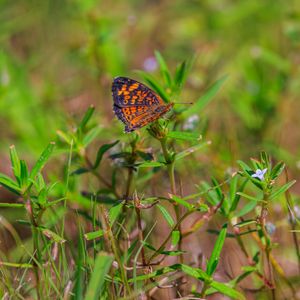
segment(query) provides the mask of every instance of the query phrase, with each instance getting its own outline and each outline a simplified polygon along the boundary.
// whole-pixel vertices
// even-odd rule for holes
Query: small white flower
[[[266,168],[262,170],[258,169],[257,169],[255,173],[251,175],[253,178],[258,178],[262,181],[264,180],[264,176],[267,171],[267,168]]]

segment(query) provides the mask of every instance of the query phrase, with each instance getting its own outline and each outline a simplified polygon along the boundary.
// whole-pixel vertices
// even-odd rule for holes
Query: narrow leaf
[[[207,142],[201,143],[192,147],[189,148],[177,154],[176,153],[175,160],[175,161],[179,160],[205,147],[206,146],[210,145],[212,143],[209,141]]]
[[[0,201],[0,207],[3,208],[22,208],[26,205],[19,203],[1,203]]]
[[[241,217],[253,210],[258,203],[257,201],[251,201],[249,202],[244,206],[243,207],[239,212],[234,215],[237,217]]]
[[[86,233],[84,235],[85,239],[88,240],[92,240],[103,236],[104,233],[103,230],[97,230],[97,231]]]
[[[138,165],[139,168],[143,168],[156,167],[160,167],[165,165],[165,164],[161,162],[157,162],[153,161],[154,162],[145,161],[147,162],[144,162]]]
[[[160,70],[163,76],[167,86],[170,88],[172,84],[172,80],[171,77],[170,72],[166,63],[163,57],[160,53],[159,51],[155,51],[155,55],[156,59],[157,60],[160,67]]]
[[[176,230],[175,230],[173,231],[172,232],[171,243],[174,247],[175,246],[179,243],[180,239],[180,231]]]
[[[21,174],[20,160],[18,156],[17,152],[14,145],[10,146],[10,157],[12,168],[15,177],[19,182]]]
[[[176,202],[176,203],[185,207],[190,211],[194,209],[193,205],[192,205],[186,201],[174,195],[171,195],[171,199]]]
[[[92,128],[83,138],[82,142],[84,147],[87,147],[98,135],[102,129],[100,126],[95,126],[97,127]]]
[[[30,174],[30,179],[34,179],[36,176],[42,169],[50,157],[53,151],[55,144],[54,142],[50,142],[46,148],[42,153],[40,157],[32,169],[31,173]]]
[[[229,76],[225,75],[215,82],[205,93],[205,94],[200,97],[195,104],[185,111],[183,112],[183,116],[186,117],[188,116],[199,112],[210,102],[220,89],[223,84],[227,78]]]
[[[176,224],[175,223],[172,217],[167,210],[167,209],[160,205],[157,205],[158,209],[159,208],[165,219],[170,226],[171,227],[172,227]]]
[[[105,153],[106,152],[111,148],[115,146],[119,141],[120,140],[118,140],[114,142],[109,144],[105,144],[100,147],[97,153],[96,160],[93,167],[95,170],[98,167],[102,160],[103,156]]]
[[[289,182],[278,188],[273,191],[269,197],[270,200],[272,200],[279,196],[280,195],[285,192],[292,186],[296,183],[296,180],[293,180]]]
[[[218,291],[223,294],[230,297],[232,299],[242,300],[246,300],[245,296],[239,292],[223,283],[214,281],[210,283],[210,286]]]
[[[109,271],[111,267],[113,260],[113,256],[110,255],[104,252],[100,252],[97,256],[95,262],[94,269],[91,275],[91,278],[88,285],[86,294],[84,299],[87,300],[98,300],[104,287],[105,279],[105,278]]]
[[[1,185],[11,191],[19,195],[21,190],[20,188],[12,179],[5,175],[0,173],[0,185]]]
[[[223,245],[226,237],[227,229],[227,224],[225,224],[220,232],[215,244],[210,258],[207,265],[207,273],[210,277],[215,272],[220,256]]]
[[[61,237],[57,234],[49,229],[43,228],[39,228],[44,235],[51,240],[53,240],[53,241],[61,244],[65,242],[66,241],[65,239]]]
[[[78,130],[83,131],[86,125],[92,116],[94,112],[95,108],[92,104],[87,110],[83,118],[78,127]]]
[[[167,137],[170,138],[181,140],[198,141],[199,141],[203,138],[202,137],[200,134],[193,132],[174,131],[173,131],[169,131],[171,132],[168,132]]]

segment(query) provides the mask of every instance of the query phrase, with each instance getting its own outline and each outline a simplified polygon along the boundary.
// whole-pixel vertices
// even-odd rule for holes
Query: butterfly
[[[128,133],[147,125],[156,120],[166,113],[173,107],[174,103],[170,103],[166,104],[158,94],[145,85],[135,80],[125,77],[116,77],[113,81],[112,85],[113,107],[115,114],[125,125],[125,132]]]

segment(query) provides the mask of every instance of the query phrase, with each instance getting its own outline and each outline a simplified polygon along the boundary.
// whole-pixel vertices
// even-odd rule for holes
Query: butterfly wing
[[[125,132],[129,132],[142,127],[154,121],[171,109],[173,103],[166,105],[158,95],[148,87],[141,83],[126,77],[118,77],[114,79],[112,87],[112,92],[114,103],[113,109],[116,115],[125,125]]]
[[[129,78],[123,77],[118,77],[114,79],[112,86],[112,93],[114,104],[120,107],[137,106],[145,106],[160,105],[164,105],[164,103],[160,96],[159,96],[152,90],[143,84],[139,82]]]

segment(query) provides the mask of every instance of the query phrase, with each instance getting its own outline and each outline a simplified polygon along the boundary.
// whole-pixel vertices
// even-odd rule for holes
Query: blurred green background
[[[299,94],[300,90],[300,1],[247,0],[243,1],[217,0],[197,1],[106,1],[83,0],[71,1],[45,0],[11,1],[0,0],[0,7],[0,166],[0,172],[9,173],[8,147],[14,143],[22,157],[30,161],[35,159],[49,141],[56,139],[56,130],[65,128],[75,120],[79,119],[90,104],[95,104],[98,121],[103,128],[101,138],[105,141],[121,136],[123,126],[114,118],[112,110],[111,83],[114,76],[127,76],[140,80],[135,70],[144,69],[159,77],[153,51],[160,50],[173,71],[177,63],[194,56],[196,59],[184,90],[181,101],[195,101],[209,85],[225,74],[229,75],[222,89],[201,114],[199,129],[212,140],[209,156],[210,173],[224,172],[228,166],[234,166],[236,159],[246,159],[264,149],[277,159],[282,159],[287,163],[294,179],[300,176],[300,116]]]

